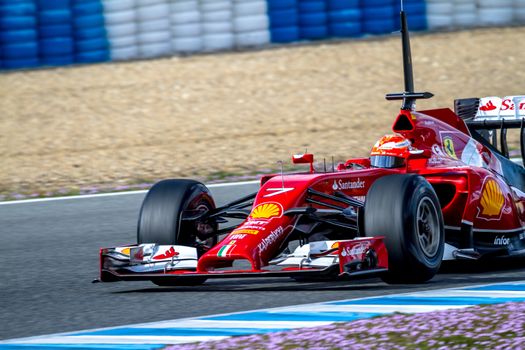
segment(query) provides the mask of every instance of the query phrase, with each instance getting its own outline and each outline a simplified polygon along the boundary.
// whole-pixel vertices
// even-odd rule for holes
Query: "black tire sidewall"
[[[214,201],[205,185],[199,182],[193,180],[177,179],[171,179],[158,182],[150,189],[144,200],[140,211],[137,232],[137,241],[139,244],[144,243],[155,243],[161,245],[172,245],[176,244],[191,245],[193,238],[196,234],[195,229],[191,227],[191,223],[182,223],[181,218],[182,212],[188,208],[195,208],[199,203],[204,203],[211,208],[215,207]]]
[[[369,190],[365,204],[365,236],[384,236],[389,259],[389,270],[383,279],[390,283],[417,283],[429,280],[436,274],[440,266],[444,249],[444,231],[442,214],[437,196],[432,187],[423,177],[412,174],[403,174],[386,176],[376,180]],[[440,225],[439,244],[436,254],[431,258],[427,257],[420,247],[417,235],[417,209],[420,202],[425,198],[429,198],[435,207]]]
[[[406,238],[403,245],[407,250],[407,256],[412,259],[411,264],[421,265],[422,268],[427,268],[437,272],[441,264],[444,248],[443,226],[441,223],[441,235],[438,250],[433,258],[429,258],[422,250],[418,242],[417,231],[417,209],[420,202],[427,198],[432,201],[440,222],[443,223],[439,202],[435,193],[431,186],[422,177],[415,177],[410,180],[414,181],[408,186],[415,189],[412,194],[407,190],[407,198],[403,201],[406,206],[403,211],[405,215],[404,221],[408,223],[406,233],[403,237]]]

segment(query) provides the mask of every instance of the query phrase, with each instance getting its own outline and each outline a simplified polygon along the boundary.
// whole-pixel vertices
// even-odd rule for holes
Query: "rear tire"
[[[383,279],[386,283],[421,283],[430,280],[438,271],[442,260],[444,249],[444,227],[442,214],[438,198],[432,187],[423,177],[415,175],[389,175],[375,181],[368,192],[365,204],[365,230],[366,236],[384,236],[388,254],[389,268]]]

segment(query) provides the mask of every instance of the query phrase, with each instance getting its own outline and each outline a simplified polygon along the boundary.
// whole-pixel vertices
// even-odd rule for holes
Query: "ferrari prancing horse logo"
[[[458,158],[456,154],[454,145],[453,141],[451,137],[446,137],[443,139],[443,143],[444,149],[447,155],[448,155],[452,158],[457,160]]]

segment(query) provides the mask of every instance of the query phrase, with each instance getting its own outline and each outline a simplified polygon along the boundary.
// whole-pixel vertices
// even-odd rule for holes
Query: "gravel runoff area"
[[[401,91],[403,87],[400,42],[397,36],[271,48],[259,51],[178,57],[147,61],[105,64],[2,74],[0,78],[1,113],[0,118],[0,200],[23,194],[33,196],[97,191],[101,188],[126,189],[134,186],[143,187],[158,179],[170,177],[193,177],[210,180],[277,169],[279,159],[289,163],[290,155],[308,149],[320,162],[325,157],[330,164],[332,156],[338,161],[367,154],[376,139],[389,131],[400,103],[384,101],[384,93]],[[520,44],[525,34],[525,26],[444,33],[413,35],[413,48],[417,90],[431,90],[437,97],[419,104],[421,110],[453,105],[453,98],[479,96],[500,96],[524,93],[525,61]]]
[[[167,347],[166,350],[210,350],[233,349],[282,350],[305,349],[331,350],[354,349],[481,349],[525,349],[525,303],[507,303],[488,306],[477,306],[464,309],[457,309],[411,315],[401,314],[360,320],[348,323],[338,323],[323,327],[302,329],[286,332],[280,332],[261,335],[234,337],[218,341],[197,343]]]

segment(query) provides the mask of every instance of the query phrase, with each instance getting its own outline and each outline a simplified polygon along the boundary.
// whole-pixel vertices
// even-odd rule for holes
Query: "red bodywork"
[[[337,167],[336,171],[264,176],[250,215],[244,222],[199,258],[196,271],[173,270],[169,274],[184,275],[234,275],[239,273],[262,274],[270,271],[263,270],[283,249],[298,220],[297,216],[283,214],[289,209],[310,206],[322,208],[306,201],[308,189],[332,195],[338,190],[364,203],[369,189],[376,179],[388,175],[402,173],[413,173],[423,176],[435,189],[441,204],[446,232],[446,242],[459,249],[475,245],[492,250],[503,249],[507,251],[525,249],[515,243],[523,245],[525,221],[525,195],[522,191],[507,184],[503,174],[501,161],[487,147],[473,139],[464,121],[448,108],[421,112],[401,111],[393,125],[393,131],[406,137],[419,152],[410,155],[405,167],[392,169],[372,168],[367,158],[350,159]],[[365,238],[360,241],[352,241],[339,246],[341,272],[345,272],[343,265],[349,263],[349,258],[343,256],[344,247],[354,248],[363,243],[374,246],[380,262],[378,268],[387,268],[387,253],[381,238]],[[251,266],[251,270],[234,271],[223,269],[232,265],[234,260],[247,260]],[[519,235],[519,240],[511,242],[507,238],[513,235]],[[299,268],[289,268],[285,271],[293,271]]]
[[[278,207],[276,214],[263,219],[251,216],[227,237],[200,258],[197,271],[204,272],[224,265],[224,261],[243,259],[250,261],[254,270],[258,270],[271,260],[294,226],[295,218],[282,216],[284,210],[305,206],[306,189],[311,188],[320,192],[331,194],[337,190],[355,198],[364,200],[371,185],[378,177],[398,173],[413,173],[423,176],[434,186],[441,203],[445,224],[448,231],[460,231],[463,223],[472,223],[473,232],[486,232],[492,241],[499,235],[514,232],[522,232],[525,225],[525,195],[517,190],[512,190],[505,182],[501,175],[501,164],[491,151],[471,138],[465,123],[447,108],[418,113],[403,110],[394,124],[393,130],[411,140],[413,146],[424,152],[410,157],[405,168],[389,169],[370,168],[368,159],[350,159],[334,173],[318,173],[265,177],[254,203],[254,209],[265,207]],[[467,146],[476,150],[469,158],[470,165],[462,160],[463,152]],[[232,245],[225,257],[218,257],[220,251],[227,245]],[[354,163],[365,167],[358,170],[352,169]],[[261,244],[267,239],[268,244]]]

